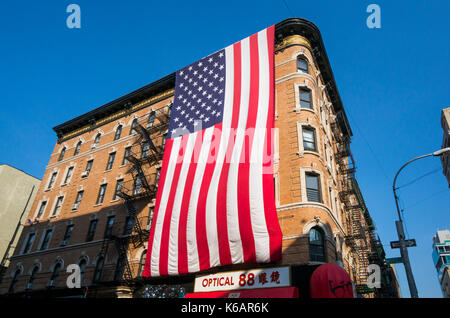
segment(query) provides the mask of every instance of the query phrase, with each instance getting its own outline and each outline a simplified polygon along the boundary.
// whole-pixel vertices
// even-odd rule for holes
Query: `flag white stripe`
[[[181,168],[173,206],[172,211],[172,215],[170,225],[170,229],[168,264],[168,275],[174,275],[178,274],[178,237],[179,219],[181,206],[183,198],[185,184],[190,165],[192,155],[196,139],[197,133],[193,133],[188,135],[188,139],[185,148],[184,152],[184,157]]]
[[[157,216],[157,220],[155,226],[154,240],[153,242],[151,260],[151,276],[159,276],[159,269],[160,251],[162,235],[162,231],[167,204],[170,191],[175,168],[180,145],[181,137],[176,137],[173,141],[172,149],[169,160],[167,170],[166,178],[164,184],[163,192],[161,198],[159,209]]]
[[[217,224],[217,205],[218,187],[225,157],[228,145],[233,108],[234,74],[233,46],[230,46],[225,49],[226,71],[225,82],[225,95],[220,146],[217,153],[216,162],[209,189],[206,204],[206,227],[209,246],[210,262],[211,267],[222,265],[220,263]]]
[[[266,262],[270,261],[270,251],[269,236],[265,217],[264,208],[263,183],[262,184],[264,146],[267,121],[267,116],[269,104],[269,91],[270,87],[269,78],[269,74],[266,70],[269,68],[267,38],[267,29],[258,33],[259,72],[259,86],[258,109],[255,127],[255,132],[253,140],[250,162],[249,180],[250,184],[249,188],[251,221],[255,242],[256,262]]]
[[[239,115],[238,127],[230,165],[227,186],[227,208],[228,234],[230,246],[231,257],[233,263],[243,263],[244,259],[242,242],[239,228],[238,205],[238,180],[239,162],[241,158],[241,152],[243,145],[245,130],[247,122],[248,109],[249,105],[250,73],[250,51],[249,38],[246,38],[241,41],[241,95]]]

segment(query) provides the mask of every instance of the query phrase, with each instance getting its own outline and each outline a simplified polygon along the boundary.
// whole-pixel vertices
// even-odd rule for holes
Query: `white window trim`
[[[42,234],[40,238],[39,243],[37,247],[38,248],[37,251],[43,251],[47,250],[50,245],[51,241],[54,236],[54,228],[51,224],[50,226],[48,226],[44,229],[43,230]],[[44,241],[45,236],[48,230],[52,230],[52,233],[50,239],[49,239],[47,248],[41,250],[42,245]]]
[[[323,158],[323,153],[322,148],[321,150],[322,145],[320,137],[319,128],[315,125],[309,122],[297,122],[298,152],[299,157],[303,157],[305,153],[306,154],[313,154],[317,155],[321,158]],[[303,128],[304,126],[315,130],[314,135],[315,135],[316,151],[309,150],[305,150],[303,144]]]
[[[58,194],[55,198],[55,199],[52,206],[49,218],[58,217],[61,212],[63,204],[64,204],[65,194]],[[53,213],[54,211],[59,198],[59,197],[63,197],[61,204],[61,207],[57,214],[53,215]]]
[[[302,202],[307,202],[312,204],[316,204],[325,205],[329,210],[329,208],[325,203],[326,201],[324,200],[325,194],[327,190],[325,187],[325,182],[324,175],[322,171],[314,168],[312,167],[300,167],[300,176],[301,192]],[[312,172],[318,174],[319,176],[320,186],[320,190],[321,202],[308,201],[307,199],[306,184],[306,173],[309,173],[307,172]]]
[[[72,162],[65,168],[65,170],[63,176],[64,176],[61,181],[60,186],[60,187],[63,186],[69,185],[71,181],[73,178],[75,171],[76,164]],[[70,168],[73,168],[71,177],[70,178],[66,184],[65,181],[67,174]]]
[[[310,83],[309,79],[304,79],[304,82],[297,82],[292,85],[294,85],[295,107],[295,111],[296,113],[300,113],[302,111],[308,111],[313,113],[317,115],[317,108],[318,106],[316,100],[317,98],[315,89],[313,83]],[[304,88],[310,90],[311,93],[311,97],[312,109],[304,108],[301,107],[300,100],[300,94],[299,92],[300,88]]]
[[[55,168],[56,169],[52,170],[48,178],[47,179],[46,185],[44,191],[48,191],[52,190],[57,182],[57,180],[59,173],[59,169]],[[49,187],[51,179],[54,173],[56,173],[55,181],[53,183],[52,187]]]
[[[48,205],[49,199],[47,197],[43,197],[38,203],[37,207],[33,215],[33,221],[37,216],[38,214],[40,209],[43,202],[47,202],[41,217],[40,219],[44,219],[45,214],[49,204]]]

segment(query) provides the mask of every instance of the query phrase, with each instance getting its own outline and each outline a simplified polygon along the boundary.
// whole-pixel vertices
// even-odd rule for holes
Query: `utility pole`
[[[403,223],[399,206],[398,201],[396,182],[398,176],[402,169],[412,162],[426,157],[433,156],[440,156],[450,151],[450,147],[448,148],[441,149],[430,154],[420,156],[411,160],[406,163],[400,168],[395,176],[393,183],[393,190],[396,207],[398,215],[398,221],[396,221],[396,227],[399,240],[395,242],[391,242],[391,248],[399,248],[401,256],[405,269],[411,297],[414,298],[418,298],[418,293],[414,278],[412,271],[407,248],[410,247],[416,246],[415,239],[407,240],[405,238]]]

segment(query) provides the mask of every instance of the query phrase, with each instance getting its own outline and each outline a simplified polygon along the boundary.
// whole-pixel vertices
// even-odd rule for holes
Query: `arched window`
[[[308,68],[308,60],[307,62],[306,58],[299,56],[297,59],[297,71],[303,73],[309,73]]]
[[[28,287],[31,289],[33,285],[34,281],[39,270],[39,266],[37,265],[35,265],[32,270],[30,278],[28,283]]]
[[[142,275],[144,268],[147,252],[147,250],[144,250],[141,256],[139,264],[138,272],[138,276],[142,276]]]
[[[51,278],[49,279],[55,283],[60,273],[62,266],[62,265],[59,261],[54,267]]]
[[[116,130],[116,131],[115,135],[114,140],[116,140],[120,139],[122,131],[122,125],[119,125]]]
[[[136,134],[136,127],[138,122],[137,118],[135,118],[132,123],[130,131],[130,135],[134,134],[135,132]]]
[[[61,161],[64,157],[66,149],[66,147],[63,147],[60,152],[59,156],[58,161]]]
[[[95,138],[93,146],[94,147],[98,146],[99,142],[100,144],[101,135],[102,134],[98,133]]]
[[[155,119],[156,115],[155,111],[151,111],[148,117],[148,127],[149,127],[153,126]]]
[[[21,271],[19,267],[15,272],[9,288],[9,293],[14,293],[14,289],[16,284]]]
[[[81,148],[82,143],[81,139],[77,144],[74,152],[74,156],[78,154]]]
[[[310,261],[319,262],[325,262],[326,260],[325,255],[324,236],[323,232],[320,228],[316,226],[311,229],[309,233],[309,243]]]
[[[104,262],[104,258],[102,257],[100,257],[97,261],[94,273],[93,282],[93,283],[98,282],[101,278],[102,271]]]
[[[82,286],[83,282],[83,279],[87,263],[86,258],[85,260],[84,258],[80,260],[78,264],[80,269],[80,283]]]

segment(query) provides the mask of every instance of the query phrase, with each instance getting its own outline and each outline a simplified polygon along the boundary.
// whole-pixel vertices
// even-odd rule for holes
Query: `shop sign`
[[[277,267],[275,268],[267,268],[253,269],[238,271],[222,272],[208,275],[198,276],[195,278],[194,292],[199,292],[222,291],[244,289],[269,288],[282,287],[291,286],[290,267]]]

